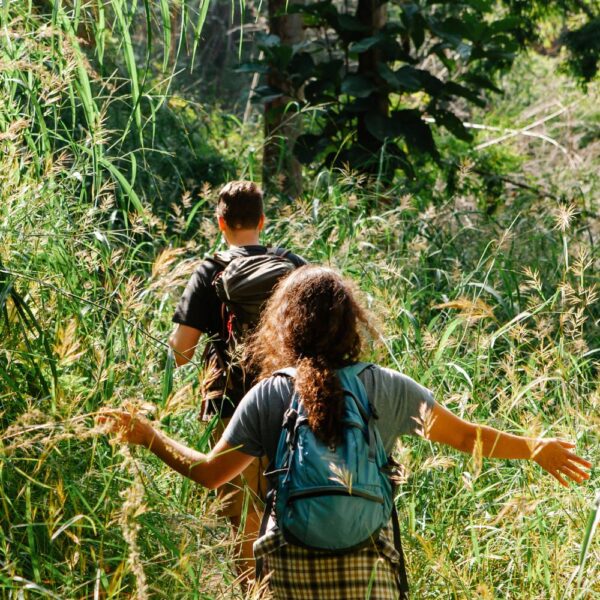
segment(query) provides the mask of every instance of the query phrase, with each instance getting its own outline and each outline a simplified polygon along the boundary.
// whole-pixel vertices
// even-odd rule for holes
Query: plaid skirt
[[[263,573],[268,579],[270,592],[275,600],[398,600],[400,596],[397,579],[399,556],[393,544],[393,531],[390,525],[380,532],[379,537],[372,545],[359,550],[339,555],[306,549],[287,543],[280,532],[275,528],[255,542],[254,551],[257,559],[263,558]]]

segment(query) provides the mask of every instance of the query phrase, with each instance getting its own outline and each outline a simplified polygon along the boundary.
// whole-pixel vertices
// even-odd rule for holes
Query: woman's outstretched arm
[[[586,470],[591,468],[591,464],[571,451],[575,444],[554,438],[530,438],[502,432],[494,428],[465,421],[437,403],[435,403],[423,426],[423,431],[426,438],[432,441],[448,445],[465,453],[481,452],[481,456],[509,459],[524,459],[533,460],[558,480],[562,485],[567,486],[567,478],[579,483],[590,477]]]
[[[151,422],[142,416],[119,410],[107,410],[99,418],[99,422],[107,424],[109,430],[119,435],[123,441],[146,447],[165,463],[179,473],[206,487],[215,488],[231,480],[248,466],[254,457],[237,450],[222,440],[217,443],[210,453],[204,454],[186,446],[170,438],[159,430],[154,428]]]

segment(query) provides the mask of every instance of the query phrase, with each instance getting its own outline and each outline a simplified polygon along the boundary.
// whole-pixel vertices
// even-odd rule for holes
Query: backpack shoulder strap
[[[287,249],[280,247],[272,247],[268,248],[267,253],[284,258],[288,258],[287,257],[290,253],[291,255],[291,251]]]
[[[353,364],[352,364],[343,368],[343,371],[347,373],[351,376],[357,376],[365,370],[373,366],[373,364],[368,362],[358,362]]]
[[[370,417],[376,418],[375,412],[367,396],[363,383],[358,377],[361,373],[372,366],[372,363],[362,362],[357,362],[338,370],[338,374],[343,388],[355,399],[359,411],[366,423]]]
[[[218,266],[222,270],[226,268],[233,259],[233,258],[229,252],[217,252],[213,254],[209,254],[205,255],[204,260],[212,263]]]
[[[358,375],[371,366],[371,363],[359,362],[347,366],[338,370],[338,376],[347,397],[351,398],[365,427],[365,432],[368,436],[369,458],[374,461],[377,454],[377,445],[380,440],[375,424],[376,413],[372,404],[367,396],[365,388]]]
[[[400,600],[408,600],[409,586],[406,570],[404,554],[401,541],[399,519],[395,502],[392,502],[392,515],[391,517],[393,529],[394,546],[399,555],[399,562],[397,572],[397,577],[400,594]]]
[[[307,263],[304,259],[287,249],[279,247],[272,247],[267,250],[267,253],[287,259],[290,262],[297,268],[306,265]]]
[[[362,417],[368,425],[370,441],[370,454],[374,451],[374,442],[376,437],[379,437],[374,421],[377,417],[374,407],[367,397],[364,391],[364,386],[360,380],[356,381],[357,376],[368,368],[373,367],[372,363],[358,362],[343,369],[342,381],[347,377],[354,380],[355,390],[364,393],[364,400],[367,402],[367,406],[361,406],[360,393],[352,395]],[[409,588],[404,555],[401,540],[399,520],[395,502],[392,502],[392,513],[391,517],[393,532],[394,546],[399,555],[399,562],[396,574],[400,595],[400,600],[408,600]],[[395,487],[392,485],[392,498],[394,494]]]

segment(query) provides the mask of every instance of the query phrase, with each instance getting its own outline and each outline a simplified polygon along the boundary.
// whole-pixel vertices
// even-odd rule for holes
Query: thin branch
[[[484,177],[492,177],[516,187],[530,191],[542,196],[550,198],[559,202],[560,197],[542,188],[527,184],[508,177],[506,176],[488,172],[484,170],[473,168],[472,171]]]
[[[566,106],[520,129],[500,128],[489,127],[471,123],[464,123],[465,127],[470,127],[476,129],[485,129],[502,132],[505,132],[505,135],[499,137],[482,143],[476,146],[475,149],[479,150],[519,135],[523,135],[533,137],[538,137],[551,143],[561,149],[564,153],[568,155],[568,151],[554,140],[543,134],[533,133],[530,130],[551,120],[561,115],[571,108],[571,106]]]
[[[480,150],[485,148],[502,142],[508,139],[521,135],[527,137],[531,137],[541,139],[557,147],[567,158],[571,158],[571,154],[568,149],[561,145],[556,140],[545,134],[529,131],[532,129],[566,112],[572,105],[562,108],[520,129],[504,128],[468,122],[463,122],[464,128],[498,132],[503,133],[503,135],[475,146],[475,150]],[[431,117],[427,117],[423,119],[430,123],[435,123],[435,119]]]

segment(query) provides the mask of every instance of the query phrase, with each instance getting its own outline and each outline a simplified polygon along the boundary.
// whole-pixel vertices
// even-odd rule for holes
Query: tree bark
[[[263,182],[266,187],[276,187],[290,196],[297,197],[302,191],[302,176],[301,165],[292,152],[301,130],[301,118],[293,108],[286,110],[289,102],[293,100],[291,87],[284,75],[271,68],[267,76],[267,85],[284,91],[283,96],[265,104],[264,119]],[[280,38],[281,44],[290,46],[302,42],[304,38],[303,20],[301,14],[283,14],[288,4],[288,0],[269,0],[269,31]]]
[[[371,36],[376,34],[385,24],[387,20],[387,6],[380,0],[359,0],[356,15],[362,24],[369,28]],[[358,73],[379,82],[379,77],[377,73],[377,64],[381,59],[381,51],[376,48],[372,48],[359,55]],[[382,143],[369,132],[366,125],[366,113],[360,113],[358,118],[357,135],[359,144],[367,151],[376,153],[381,149]],[[375,92],[369,96],[370,105],[374,111],[384,116],[388,116],[389,102],[388,94],[382,92]]]

